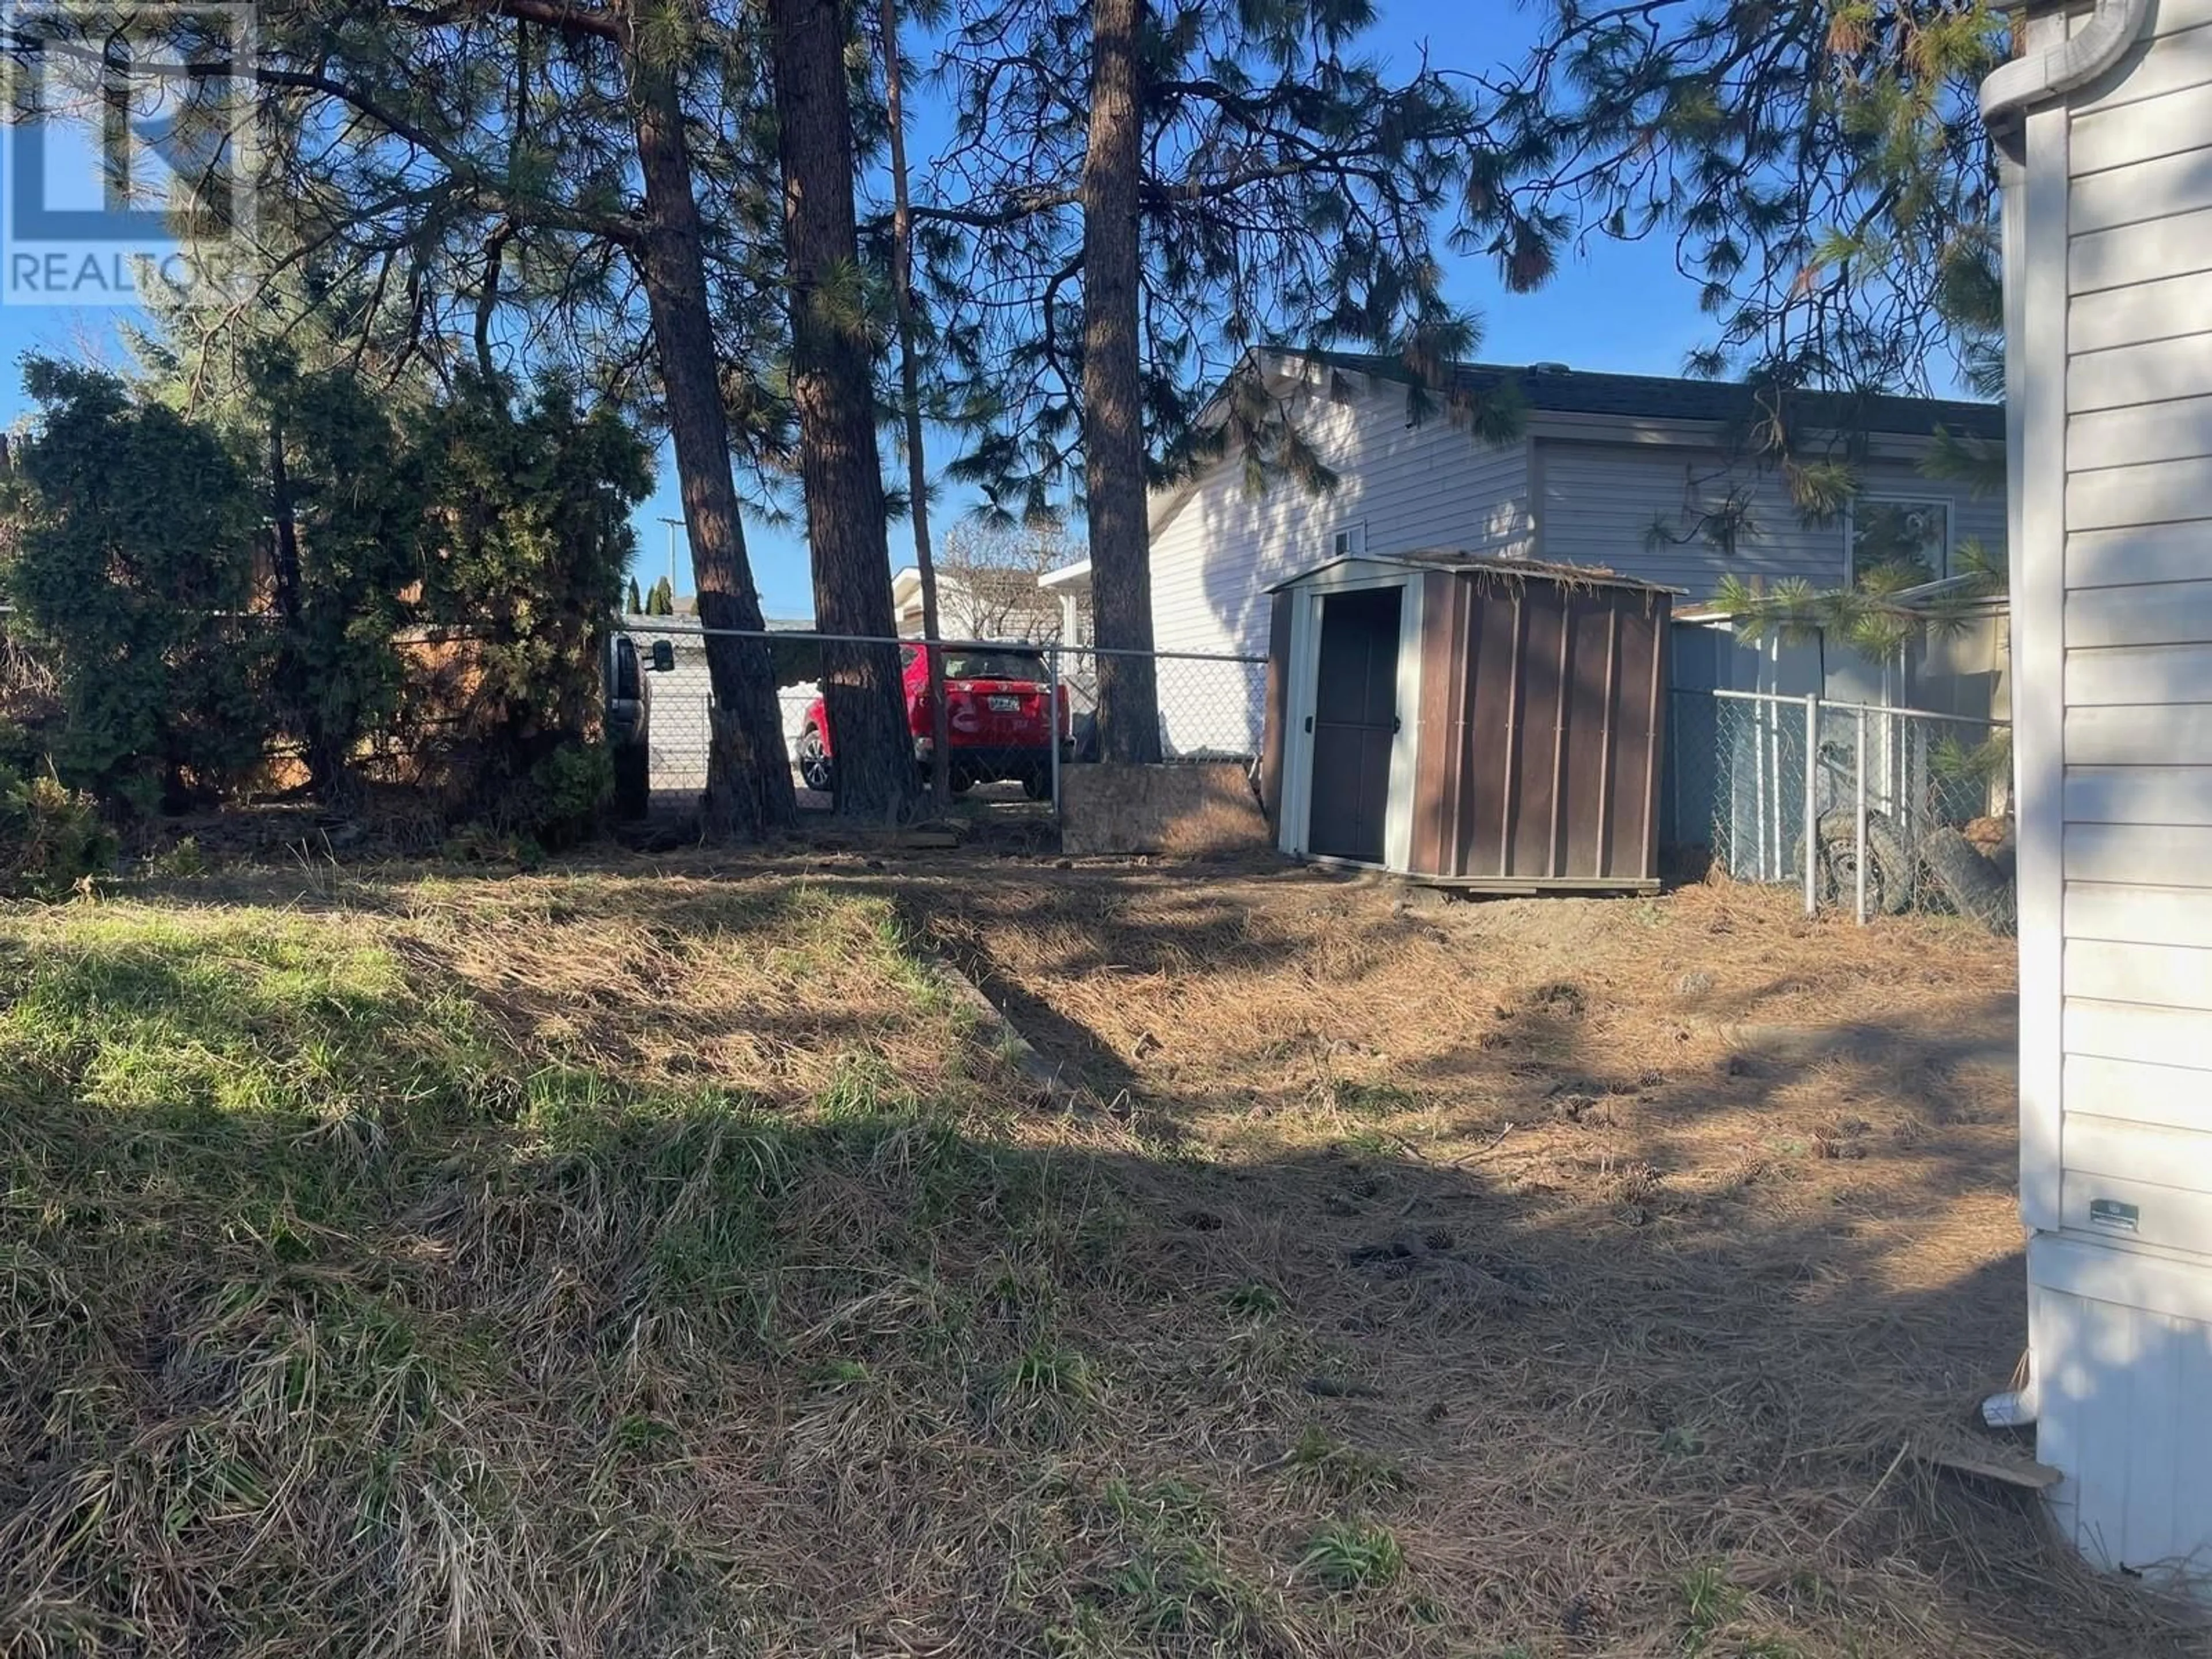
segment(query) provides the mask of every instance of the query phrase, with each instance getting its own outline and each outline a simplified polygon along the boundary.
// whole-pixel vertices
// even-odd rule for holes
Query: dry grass
[[[967,860],[878,871],[856,858],[818,866],[643,866],[512,880],[204,880],[133,902],[12,914],[0,926],[0,1654],[1192,1654],[2060,1655],[2185,1651],[2156,1606],[2081,1572],[2008,1498],[1939,1481],[1898,1451],[2002,1380],[2021,1341],[2003,1073],[1972,1054],[2009,1007],[2003,950],[1957,930],[1810,928],[1759,896],[1696,891],[1650,904],[1510,904],[1395,915],[1384,891],[1301,877],[1225,880]],[[1049,1111],[982,1042],[912,940],[959,956],[1097,1097],[1089,1110]],[[1731,1069],[1720,1023],[1821,1018],[1907,1028],[1910,1054]]]

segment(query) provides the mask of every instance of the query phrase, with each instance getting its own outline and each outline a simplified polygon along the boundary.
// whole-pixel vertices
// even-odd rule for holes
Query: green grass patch
[[[1298,1563],[1298,1573],[1330,1590],[1340,1592],[1378,1589],[1395,1583],[1406,1571],[1406,1555],[1395,1534],[1384,1527],[1346,1521],[1330,1521],[1313,1533]]]
[[[1060,1264],[1106,1285],[1128,1213],[1092,1180],[1076,1186],[1037,1156],[974,1134],[967,1107],[920,1088],[871,1043],[821,1066],[804,1033],[836,1042],[863,1021],[905,1053],[958,1046],[963,1031],[876,902],[799,890],[780,901],[699,894],[696,913],[634,914],[604,888],[551,882],[420,884],[374,912],[106,903],[14,915],[0,933],[0,1463],[40,1472],[0,1528],[0,1650],[41,1653],[261,1646],[285,1631],[287,1652],[558,1650],[579,1618],[642,1632],[635,1650],[673,1648],[757,1615],[763,1594],[735,1570],[748,1523],[724,1474],[800,1455],[741,1450],[785,1389],[858,1401],[830,1466],[916,1455],[983,1404],[987,1436],[1061,1439],[1104,1399],[1103,1367],[1054,1327]],[[636,1041],[665,1018],[722,1020],[758,1071],[655,1066]],[[787,1065],[818,1066],[827,1080],[794,1104],[771,1105]]]

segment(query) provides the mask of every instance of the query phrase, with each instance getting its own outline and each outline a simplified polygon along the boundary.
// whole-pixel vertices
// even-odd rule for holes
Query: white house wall
[[[1742,463],[1731,466],[1718,450],[1692,447],[1598,443],[1540,437],[1537,465],[1541,482],[1538,554],[1545,559],[1603,566],[1683,589],[1693,598],[1711,597],[1727,574],[1767,580],[1802,579],[1821,588],[1840,586],[1849,579],[1849,530],[1844,518],[1808,525],[1778,472]],[[2001,496],[1976,499],[1962,485],[1929,480],[1907,460],[1875,459],[1859,468],[1860,488],[1865,494],[1950,501],[1954,549],[1971,539],[1995,550],[2005,544],[2005,507]],[[1698,503],[1717,503],[1731,488],[1747,489],[1751,532],[1741,537],[1732,555],[1712,546],[1694,531]],[[1655,519],[1664,517],[1682,540],[1649,544]]]
[[[2151,1079],[2106,1063],[2180,1060],[2198,1103],[2212,1101],[2212,926],[2184,933],[2178,921],[2212,921],[2212,0],[2158,0],[2146,36],[2104,77],[2075,97],[2067,123],[2067,299],[2065,328],[2065,544],[2063,620],[2063,1156],[2069,1195],[2118,1174],[2108,1150],[2084,1165],[2083,1144],[2109,1148],[2118,1124],[2142,1120],[2134,1092]],[[2160,1177],[2143,1194],[2136,1239],[2212,1253],[2212,1232],[2198,1212],[2212,1211],[2212,1160],[2191,1156],[2136,1159],[2135,1171]],[[2212,1146],[2212,1109],[2185,1132]],[[2067,1201],[2063,1223],[2092,1231],[2081,1206]]]
[[[1340,404],[1312,395],[1297,415],[1303,433],[1341,480],[1334,490],[1316,495],[1290,479],[1279,479],[1261,495],[1247,489],[1242,459],[1230,455],[1209,468],[1174,517],[1152,537],[1151,555],[1156,642],[1160,650],[1265,654],[1268,624],[1267,587],[1328,560],[1336,531],[1358,526],[1370,555],[1437,546],[1488,553],[1527,552],[1529,532],[1525,443],[1486,446],[1439,414],[1415,427],[1407,423],[1404,388],[1385,382],[1364,396]]]
[[[2064,1474],[2053,1499],[2059,1519],[2086,1553],[2107,1565],[2212,1572],[2212,1447],[2203,1403],[2212,1387],[2212,0],[2155,0],[2145,34],[2100,79],[2027,118],[2027,177],[2006,184],[2021,488],[2014,583],[2021,817],[2022,1207],[2032,1227],[2030,1322],[2039,1409],[2039,1455]],[[2030,26],[2039,46],[2063,24],[2039,16]]]

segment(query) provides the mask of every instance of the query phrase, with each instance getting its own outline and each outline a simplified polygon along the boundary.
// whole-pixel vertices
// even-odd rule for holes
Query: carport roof
[[[1481,396],[1510,387],[1532,412],[1706,422],[1739,427],[1764,418],[1759,389],[1744,382],[1653,376],[1577,369],[1558,362],[1517,365],[1465,363],[1449,366],[1453,388]],[[1929,437],[1939,426],[1984,440],[2001,441],[2006,432],[2001,404],[1924,398],[1893,393],[1820,392],[1799,389],[1786,393],[1794,427],[1918,437]],[[1413,378],[1402,359],[1386,355],[1323,350],[1306,354],[1312,361],[1338,370],[1399,381]]]
[[[1565,586],[1620,588],[1649,592],[1681,593],[1686,590],[1618,574],[1606,568],[1476,553],[1438,548],[1379,554],[1342,555],[1304,570],[1270,586],[1265,592],[1273,592],[1294,586],[1340,565],[1359,563],[1462,574],[1488,573],[1521,580],[1548,580]]]

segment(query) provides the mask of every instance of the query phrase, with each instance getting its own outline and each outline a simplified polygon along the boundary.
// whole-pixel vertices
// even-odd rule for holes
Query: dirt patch
[[[1238,1253],[1297,1308],[1357,1342],[1364,1395],[1334,1408],[1331,1427],[1420,1473],[1408,1553],[1456,1564],[1533,1626],[1573,1626],[1608,1651],[1655,1652],[1682,1571],[1712,1570],[1728,1584],[1737,1652],[2072,1652],[2084,1638],[2017,1620],[1990,1586],[2033,1571],[2054,1619],[2118,1607],[2012,1498],[1937,1482],[1900,1453],[1960,1437],[1975,1400],[2008,1382],[2025,1343],[2011,1076],[2015,969],[2010,944],[1954,919],[1896,920],[1869,928],[1798,915],[1790,895],[1717,885],[1647,899],[1409,902],[1394,885],[1305,871],[1006,868],[922,876],[900,898],[933,942],[975,970],[1038,1042],[1104,1095],[1172,1121],[1185,1152],[1217,1164],[1238,1201],[1210,1208],[1209,1253]],[[1839,1030],[1839,1039],[1744,1046],[1742,1030]],[[1862,1632],[1848,1640],[1813,1607],[1832,1595]]]
[[[1182,859],[1206,859],[1254,852],[1268,847],[1270,832],[1240,764],[1140,766],[1102,764],[1066,768],[1061,774],[1061,850],[1073,856],[1163,854]]]

